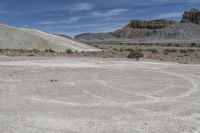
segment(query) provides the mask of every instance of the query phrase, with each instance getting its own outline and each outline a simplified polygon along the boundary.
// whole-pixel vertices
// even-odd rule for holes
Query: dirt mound
[[[3,49],[28,49],[26,50],[36,49],[40,50],[51,49],[57,51],[65,51],[66,49],[70,49],[73,51],[97,51],[100,49],[94,48],[83,43],[77,42],[73,40],[65,38],[47,33],[38,30],[32,29],[27,29],[23,28],[23,29],[13,27],[2,24],[0,24],[0,48]]]

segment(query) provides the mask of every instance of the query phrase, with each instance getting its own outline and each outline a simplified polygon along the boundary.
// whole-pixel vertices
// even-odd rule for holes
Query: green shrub
[[[132,51],[134,49],[128,48],[126,49],[124,50],[126,51]]]
[[[187,51],[190,53],[195,52],[195,50],[193,49],[188,49]]]
[[[177,47],[181,46],[179,44],[175,44],[176,48]]]
[[[118,51],[123,52],[123,48],[122,48]]]
[[[170,46],[168,47],[172,46],[172,43],[168,43],[167,46]]]
[[[156,49],[148,49],[146,50],[154,54],[159,52],[158,51],[157,49]]]
[[[70,49],[68,49],[67,48],[66,53],[72,53],[74,52]]]
[[[187,53],[187,50],[186,49],[182,49],[181,48],[180,53]]]
[[[191,46],[192,47],[197,47],[197,44],[196,43],[192,43]]]
[[[132,50],[128,56],[128,58],[132,58],[138,60],[143,57],[145,56],[143,54],[140,50],[136,49],[134,50]]]
[[[45,52],[53,53],[57,53],[53,50],[51,49],[45,49]]]
[[[49,49],[50,54],[51,53],[55,53],[55,51],[51,49]]]
[[[140,52],[144,51],[142,50],[144,49],[138,48],[136,47],[135,51],[136,50]]]
[[[168,53],[176,53],[178,51],[175,49],[164,49],[163,51],[165,55],[168,55]]]
[[[196,51],[193,49],[183,49],[179,51],[181,52],[179,53],[191,53]]]
[[[94,47],[99,48],[99,46],[98,45],[94,45]]]

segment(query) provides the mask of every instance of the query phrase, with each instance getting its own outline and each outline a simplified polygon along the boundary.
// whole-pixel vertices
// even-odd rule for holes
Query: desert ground
[[[200,133],[200,64],[182,64],[166,62],[162,62],[153,60],[144,60],[137,61],[128,59],[114,58],[104,58],[50,57],[14,57],[0,56],[0,133]]]
[[[183,64],[200,64],[200,43],[164,43],[166,44],[160,43],[155,43],[157,44],[152,43],[142,44],[143,43],[137,44],[131,44],[111,43],[89,43],[89,45],[93,46],[101,50],[97,51],[90,52],[84,51],[79,52],[75,51],[74,53],[71,49],[66,49],[66,51],[62,52],[57,52],[51,49],[41,50],[31,49],[33,50],[17,49],[0,49],[0,55],[7,56],[13,56],[11,57],[18,56],[39,57],[80,57],[101,58],[119,58],[126,59],[132,50],[138,49],[140,52],[144,54],[144,59],[151,59],[166,62],[175,62]]]

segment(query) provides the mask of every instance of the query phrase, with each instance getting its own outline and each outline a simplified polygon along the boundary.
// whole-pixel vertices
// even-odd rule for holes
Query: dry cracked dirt
[[[148,60],[142,61],[137,61],[125,59],[78,58],[60,57],[53,58],[24,57],[0,57],[0,133],[200,133],[200,65],[194,65],[152,61]]]

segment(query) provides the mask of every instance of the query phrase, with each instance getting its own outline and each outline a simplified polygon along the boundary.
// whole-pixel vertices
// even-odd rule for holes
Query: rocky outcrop
[[[129,25],[124,28],[128,28],[126,27],[131,28],[146,29],[159,29],[164,28],[168,26],[172,25],[176,23],[176,21],[168,20],[153,20],[149,21],[141,20],[135,20],[131,21]]]
[[[169,26],[165,28],[159,29],[154,32],[150,35],[143,38],[142,39],[142,40],[150,42],[164,42],[179,41],[183,41],[185,42],[193,40],[199,40],[200,36],[200,26],[193,23],[177,23],[177,24]]]
[[[114,35],[119,38],[124,38],[131,39],[141,37],[143,37],[152,33],[154,31],[150,29],[145,29],[131,28],[123,28],[118,30],[117,29],[114,33],[113,31],[113,35]]]
[[[196,9],[192,9],[192,10],[184,12],[183,17],[181,22],[184,23],[192,22],[192,23],[200,25],[200,10]]]
[[[142,20],[134,20],[132,21],[126,26],[125,27],[114,32],[112,33],[116,36],[120,38],[125,38],[130,39],[137,38],[141,38],[151,34],[157,29],[161,29],[169,26],[172,25],[176,24],[176,21],[168,20],[152,20],[148,21]]]
[[[86,42],[90,40],[96,41],[94,40],[103,41],[108,41],[106,40],[113,41],[122,41],[128,42],[132,41],[137,42],[147,42],[145,41],[152,42],[161,42],[182,41],[193,41],[200,40],[200,10],[194,9],[190,10],[192,11],[186,11],[183,15],[182,23],[171,20],[149,20],[151,21],[143,20],[134,20],[124,27],[111,33],[97,33],[83,34],[79,35],[76,39],[81,40],[85,39],[85,43]]]
[[[77,35],[73,38],[75,39],[83,42],[90,42],[103,41],[107,41],[115,39],[119,39],[111,33],[84,33],[82,34]]]
[[[128,25],[121,29],[115,31],[111,33],[86,33],[75,36],[75,39],[81,41],[85,42],[94,41],[107,41],[121,39],[127,39],[140,38],[149,35],[155,31],[153,30],[159,29],[172,25],[176,23],[175,21],[167,20],[153,20],[149,21],[141,20],[132,20]]]

